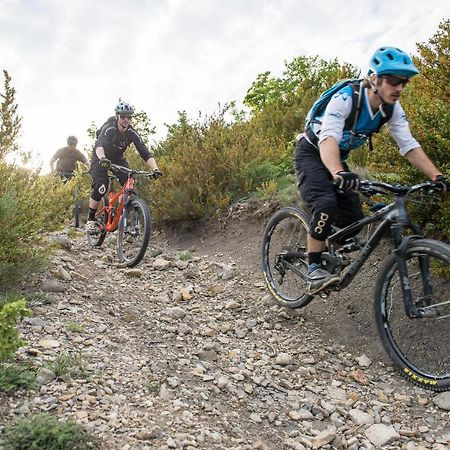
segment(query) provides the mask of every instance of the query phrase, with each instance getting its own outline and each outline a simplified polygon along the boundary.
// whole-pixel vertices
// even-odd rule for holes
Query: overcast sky
[[[388,45],[397,46],[411,53],[416,53],[416,42],[426,42],[435,33],[440,22],[450,17],[448,2],[436,0],[178,0],[0,0],[0,68],[8,70],[17,93],[16,98],[23,121],[20,144],[24,150],[32,150],[36,161],[42,161],[45,170],[52,154],[65,144],[67,136],[73,134],[79,138],[81,150],[91,144],[85,132],[93,120],[99,126],[111,115],[119,97],[135,105],[136,109],[146,111],[157,130],[157,139],[165,135],[165,123],[175,123],[178,111],[185,110],[190,118],[196,118],[199,112],[210,114],[217,110],[217,105],[235,100],[240,104],[248,89],[259,73],[269,70],[275,75],[281,75],[285,62],[301,55],[317,55],[326,59],[337,58],[342,62],[349,62],[366,71],[369,57],[377,47]]]

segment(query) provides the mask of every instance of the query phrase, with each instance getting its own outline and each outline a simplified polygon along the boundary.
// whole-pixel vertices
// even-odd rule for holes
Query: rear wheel
[[[450,390],[450,354],[448,350],[450,333],[450,246],[437,241],[421,239],[410,242],[405,255],[408,273],[408,282],[412,292],[413,307],[421,309],[426,317],[410,318],[406,315],[397,261],[394,254],[386,259],[377,282],[375,301],[375,313],[379,335],[386,350],[403,375],[410,381],[424,388],[439,391]]]
[[[307,239],[309,228],[310,216],[305,212],[299,209],[290,207],[281,209],[272,216],[264,232],[262,247],[262,262],[265,281],[273,297],[284,306],[292,308],[302,307],[306,305],[312,300],[313,296],[306,293],[307,287],[307,270],[308,266],[307,247]]]
[[[136,198],[129,201],[122,216],[118,229],[118,247],[117,251],[119,260],[127,266],[132,267],[138,264],[144,256],[150,240],[152,226],[151,221],[151,214],[148,205],[142,199]]]
[[[104,197],[99,204],[99,208],[97,212],[95,217],[100,226],[98,230],[95,234],[91,234],[87,232],[87,239],[88,243],[92,246],[97,247],[102,245],[105,239],[106,235],[105,225],[108,219],[107,214],[104,210],[104,207],[108,205],[108,201],[107,197]]]

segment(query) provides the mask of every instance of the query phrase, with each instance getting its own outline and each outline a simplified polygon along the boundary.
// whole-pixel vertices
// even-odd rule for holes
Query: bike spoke
[[[297,210],[286,208],[273,216],[266,229],[263,239],[263,263],[264,271],[269,288],[276,299],[285,306],[292,307],[304,306],[311,300],[311,296],[306,295],[307,261],[306,242],[308,231],[308,222],[303,213]]]
[[[425,255],[414,253],[409,256],[407,263],[409,285],[411,289],[413,298],[413,307],[425,312],[435,310],[437,314],[432,314],[417,318],[410,318],[406,315],[400,279],[396,270],[389,283],[387,299],[385,307],[385,322],[392,341],[403,360],[422,374],[434,377],[450,377],[450,356],[448,350],[450,335],[450,301],[442,299],[450,299],[450,291],[448,279],[445,275],[448,271],[447,264],[430,255],[426,255],[429,271],[427,282],[431,288],[431,293],[426,291],[420,267],[420,260]]]

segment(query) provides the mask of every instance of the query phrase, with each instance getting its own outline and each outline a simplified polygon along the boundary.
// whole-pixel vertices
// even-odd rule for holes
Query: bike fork
[[[400,244],[394,252],[396,256],[397,263],[404,302],[405,312],[409,318],[415,318],[432,317],[436,316],[436,312],[426,306],[430,305],[424,305],[424,307],[415,307],[413,304],[413,296],[409,281],[409,276],[405,257],[407,248],[410,240],[415,238],[418,236],[409,236],[402,239]],[[430,283],[429,270],[429,261],[427,256],[419,256],[419,265],[421,274],[424,299],[431,298],[432,294],[432,287]],[[392,230],[396,242],[400,242],[400,239],[396,240],[399,235],[398,230]]]

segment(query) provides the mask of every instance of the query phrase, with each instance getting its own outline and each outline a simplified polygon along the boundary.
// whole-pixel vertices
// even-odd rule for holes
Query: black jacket
[[[105,151],[105,156],[114,163],[117,163],[124,159],[123,155],[130,144],[133,143],[143,160],[146,161],[153,156],[153,155],[144,143],[141,138],[131,125],[130,125],[124,133],[119,132],[117,125],[117,121],[108,120],[102,127],[95,144],[92,159],[92,163],[98,163],[99,159],[95,150],[99,147],[103,147]]]

